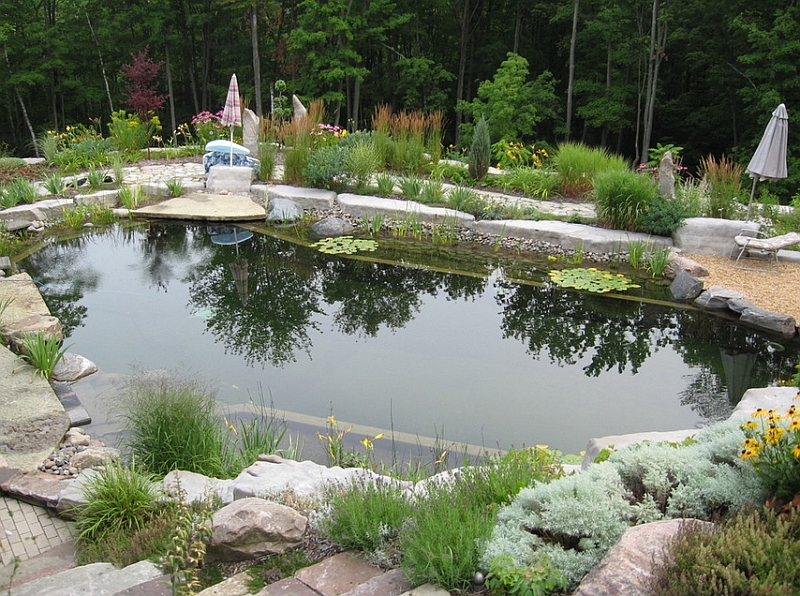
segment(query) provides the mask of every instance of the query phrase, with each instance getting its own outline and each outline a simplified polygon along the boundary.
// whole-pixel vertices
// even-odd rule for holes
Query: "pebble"
[[[76,477],[80,472],[77,468],[71,465],[72,457],[76,454],[85,451],[88,447],[85,445],[68,445],[70,440],[74,441],[74,438],[70,439],[69,436],[65,436],[58,449],[51,453],[45,461],[39,466],[39,470],[48,474],[70,477]],[[84,431],[77,428],[73,428],[68,431],[69,435],[81,435],[86,436],[87,442],[91,441]],[[99,443],[102,447],[102,443],[95,441],[93,443]]]

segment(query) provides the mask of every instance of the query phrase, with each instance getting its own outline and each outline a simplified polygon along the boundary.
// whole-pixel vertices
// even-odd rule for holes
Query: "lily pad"
[[[594,293],[622,292],[632,288],[639,288],[639,285],[632,283],[632,280],[621,274],[608,272],[595,268],[574,268],[576,269],[554,270],[549,272],[550,279],[557,285],[563,287],[570,287]]]
[[[321,252],[327,254],[353,254],[359,251],[375,251],[379,245],[376,241],[367,239],[357,239],[352,236],[342,236],[338,237],[332,237],[326,238],[311,245],[315,247]]]

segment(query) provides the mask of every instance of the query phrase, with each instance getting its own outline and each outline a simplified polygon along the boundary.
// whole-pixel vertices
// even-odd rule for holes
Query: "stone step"
[[[142,561],[121,569],[109,563],[95,563],[66,570],[59,573],[27,582],[13,588],[13,596],[40,596],[44,594],[51,596],[84,596],[88,594],[95,596],[113,596],[123,593],[127,596],[154,596],[171,592],[152,592],[126,591],[136,586],[146,583],[157,578],[164,578],[161,570],[150,561]],[[165,584],[169,590],[168,577]]]

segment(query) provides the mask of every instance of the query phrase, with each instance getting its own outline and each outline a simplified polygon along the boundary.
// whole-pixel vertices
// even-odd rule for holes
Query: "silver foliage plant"
[[[513,502],[499,512],[496,525],[480,561],[487,570],[496,557],[510,556],[515,566],[526,567],[545,557],[565,576],[571,588],[575,587],[617,541],[628,527],[667,518],[688,517],[707,519],[716,511],[738,509],[750,502],[762,502],[766,494],[753,468],[738,458],[744,436],[736,420],[711,425],[698,434],[697,441],[686,445],[663,443],[645,443],[631,446],[613,453],[608,461],[593,465],[581,473],[561,478],[548,484],[539,483],[522,490]]]

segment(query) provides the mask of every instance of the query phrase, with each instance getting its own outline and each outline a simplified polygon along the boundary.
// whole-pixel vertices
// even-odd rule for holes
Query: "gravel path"
[[[781,262],[779,271],[775,273],[744,270],[733,267],[734,260],[722,256],[700,255],[690,255],[685,256],[705,266],[710,271],[710,276],[702,279],[707,286],[719,285],[742,292],[749,301],[766,310],[792,316],[800,323],[800,263]]]

